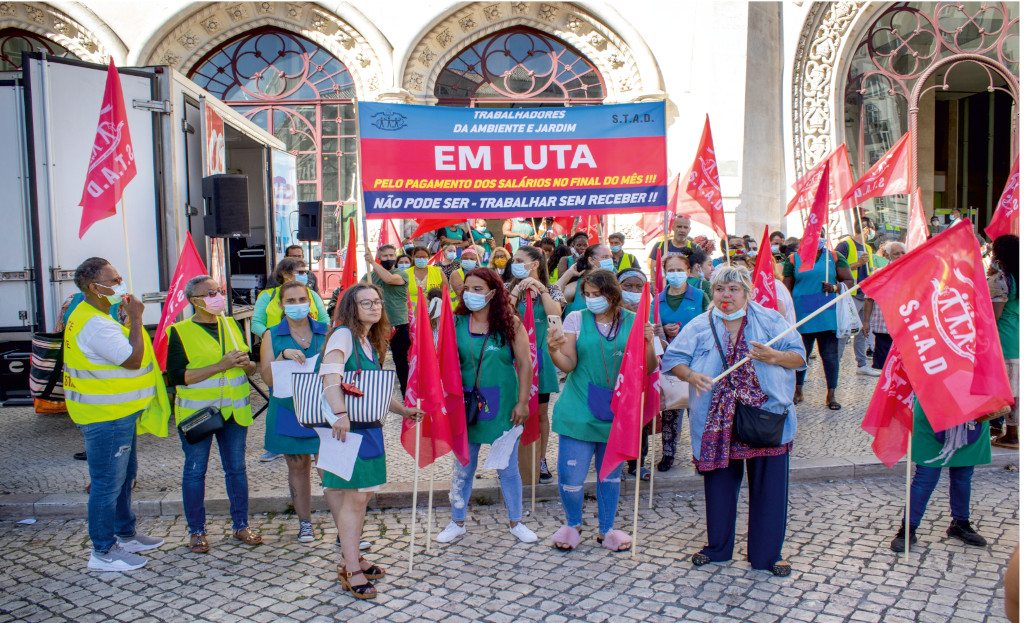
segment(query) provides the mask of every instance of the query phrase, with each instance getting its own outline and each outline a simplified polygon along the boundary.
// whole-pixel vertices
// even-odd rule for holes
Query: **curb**
[[[905,460],[887,469],[873,454],[866,455],[791,460],[790,482],[803,484],[850,480],[905,477]],[[0,520],[43,519],[87,519],[88,493],[31,493],[0,495]],[[175,516],[184,514],[180,490],[163,493],[139,493],[133,496],[132,510],[140,517]],[[669,474],[654,473],[654,492],[697,492],[703,489],[702,477],[690,465],[672,470]],[[370,501],[369,507],[374,509],[407,508],[412,504],[411,482],[383,484]],[[250,514],[290,512],[292,504],[287,489],[283,488],[249,499]],[[497,478],[477,480],[472,493],[476,504],[495,504],[502,500]],[[1019,451],[993,447],[991,463],[977,468],[982,469],[1004,469],[1010,466],[1019,467]],[[211,515],[226,515],[230,512],[227,497],[206,499],[206,512]],[[446,480],[435,481],[434,506],[448,506],[448,484]],[[558,499],[557,484],[537,485],[537,499],[542,501]],[[623,478],[622,497],[632,497],[635,489],[635,480]],[[328,511],[323,495],[314,495],[311,503],[314,511]],[[595,482],[592,474],[585,484],[585,493],[594,496]],[[641,481],[641,496],[649,491],[649,483]],[[420,490],[419,503],[425,503],[427,488]],[[524,498],[531,494],[524,490]]]

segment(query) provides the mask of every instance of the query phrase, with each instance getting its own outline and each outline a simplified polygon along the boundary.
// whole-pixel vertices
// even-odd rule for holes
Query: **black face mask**
[[[382,260],[379,262],[382,267],[389,271],[393,269],[397,262],[397,260],[392,259],[388,260]]]

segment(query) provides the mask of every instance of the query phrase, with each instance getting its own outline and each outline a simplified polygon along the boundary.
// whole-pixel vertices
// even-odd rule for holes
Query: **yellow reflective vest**
[[[242,426],[249,426],[253,422],[247,376],[242,368],[233,367],[227,371],[217,374],[197,383],[177,386],[174,408],[175,418],[178,423],[201,409],[208,407],[219,408],[225,421],[234,416],[235,421]],[[197,369],[212,365],[220,361],[226,352],[233,350],[248,352],[249,348],[234,319],[218,317],[218,329],[219,339],[215,339],[202,327],[197,325],[192,318],[177,323],[167,328],[168,337],[172,329],[177,332],[188,359],[187,369]]]
[[[68,319],[64,335],[64,359],[65,365],[63,379],[66,404],[72,420],[80,425],[116,420],[143,411],[137,423],[137,433],[150,433],[162,437],[168,434],[167,423],[171,410],[162,374],[156,363],[154,350],[148,334],[143,331],[144,352],[140,369],[132,370],[119,365],[99,364],[88,361],[77,342],[78,335],[87,322],[96,317],[111,321],[107,315],[85,301],[77,306]],[[121,326],[124,336],[128,337],[130,328]]]
[[[848,237],[844,239],[847,243],[848,251],[846,259],[850,266],[858,261],[858,252],[855,244],[862,244],[868,256],[868,263],[862,267],[851,269],[855,283],[860,280],[860,269],[865,269],[868,275],[872,274],[875,268],[873,250],[870,244],[866,242],[862,243],[856,243],[852,238]]]
[[[262,291],[260,295],[264,292],[270,292],[271,296],[266,309],[266,327],[270,328],[280,323],[284,317],[284,313],[280,298],[280,288],[278,287]],[[314,320],[318,320],[317,301],[320,297],[307,286],[307,293],[310,303],[310,315]]]

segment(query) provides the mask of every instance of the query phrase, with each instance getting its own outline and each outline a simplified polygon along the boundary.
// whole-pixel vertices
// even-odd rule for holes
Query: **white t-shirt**
[[[76,342],[83,354],[89,362],[98,365],[115,365],[119,366],[131,356],[134,349],[118,323],[106,316],[94,316],[88,320],[76,336]]]
[[[577,335],[580,333],[582,326],[582,312],[578,310],[570,313],[563,322],[563,333]],[[603,336],[607,337],[614,323],[607,323],[597,322],[599,331]]]
[[[796,324],[795,308],[793,299],[790,293],[781,280],[775,279],[776,296],[780,308],[779,311],[791,326]]]

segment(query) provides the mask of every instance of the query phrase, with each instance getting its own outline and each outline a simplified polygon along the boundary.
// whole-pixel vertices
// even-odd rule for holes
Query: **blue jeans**
[[[247,427],[240,425],[232,418],[225,421],[224,428],[195,444],[189,444],[179,430],[179,435],[185,456],[182,479],[182,496],[185,515],[190,535],[205,532],[205,480],[213,438],[217,438],[234,531],[248,526],[248,488],[245,461]]]
[[[916,464],[911,486],[910,507],[910,524],[912,529],[916,529],[920,524],[925,512],[930,497],[937,485],[941,474],[942,468]],[[954,520],[968,520],[973,472],[974,466],[949,467],[950,487],[949,494],[951,515]]]
[[[566,517],[566,524],[572,527],[582,526],[582,513],[584,498],[584,485],[592,460],[598,470],[602,464],[607,443],[587,442],[559,434],[558,469],[559,494]],[[606,479],[598,482],[596,487],[599,531],[603,536],[613,529],[620,491],[621,464],[611,471]]]
[[[450,493],[450,499],[453,521],[465,521],[467,514],[468,503],[471,497],[481,444],[469,443],[469,464],[464,467],[456,460],[454,464]],[[510,457],[509,463],[505,469],[497,471],[509,521],[518,522],[522,520],[523,501],[523,485],[518,463],[518,439]]]
[[[142,411],[112,421],[78,425],[83,435],[91,484],[88,505],[89,535],[96,553],[105,554],[116,544],[115,535],[124,539],[131,538],[135,533],[136,518],[131,508],[132,484],[137,474],[136,445],[136,422]]]

